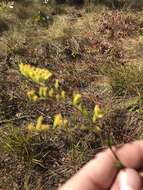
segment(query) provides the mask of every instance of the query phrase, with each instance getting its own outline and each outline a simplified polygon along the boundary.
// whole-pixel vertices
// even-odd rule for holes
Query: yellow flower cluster
[[[55,79],[54,85],[46,87],[44,83],[47,80],[52,76],[52,73],[46,69],[37,68],[30,65],[21,63],[19,66],[20,72],[26,77],[39,84],[40,84],[39,91],[37,92],[33,89],[28,91],[27,94],[29,100],[34,101],[41,99],[52,98],[57,100],[58,101],[62,100],[65,101],[66,99],[69,100],[67,95],[65,91],[63,90],[62,89],[60,83],[58,79]],[[82,100],[82,95],[79,93],[74,93],[72,99],[70,99],[70,105],[71,105],[79,111],[85,119],[90,119],[93,125],[97,120],[98,119],[103,117],[104,115],[102,111],[99,106],[100,105],[95,105],[91,118],[89,112],[87,108],[84,104]],[[38,118],[35,125],[33,123],[29,123],[27,127],[29,131],[34,132],[40,132],[49,130],[49,128],[53,126],[54,128],[63,127],[67,127],[68,125],[68,120],[61,115],[61,113],[54,115],[54,120],[52,125],[43,124],[44,119],[43,116],[38,117]],[[96,126],[95,132],[98,133],[101,131],[101,127]]]
[[[48,89],[48,87],[41,86],[39,89],[39,91],[37,94],[36,91],[33,89],[28,91],[27,94],[28,98],[30,101],[34,101],[34,102],[42,98],[44,98],[44,99],[48,97],[48,96],[52,98],[53,97],[54,99],[55,97],[57,101],[61,100],[65,100],[66,98],[66,94],[64,90],[63,90],[57,94],[55,92],[54,94],[54,89],[52,88]]]
[[[43,116],[39,116],[41,117],[38,117],[36,125],[36,126],[32,124],[34,123],[29,123],[27,127],[29,131],[34,132],[43,132],[49,130],[49,127],[51,126],[44,124],[42,124],[44,119]]]
[[[68,123],[68,120],[63,118],[61,114],[56,114],[54,118],[54,121],[53,126],[56,127],[62,127],[62,126],[66,127]]]
[[[49,70],[45,69],[37,68],[28,64],[25,64],[21,63],[20,65],[19,63],[19,68],[21,73],[26,77],[31,79],[33,81],[37,83],[40,83],[45,81],[49,79],[52,75],[52,74]]]
[[[93,118],[92,119],[93,123],[95,123],[97,119],[102,118],[104,115],[101,109],[100,109],[99,105],[95,105],[93,113]]]

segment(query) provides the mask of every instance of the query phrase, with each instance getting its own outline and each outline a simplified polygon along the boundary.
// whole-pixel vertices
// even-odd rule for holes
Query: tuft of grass
[[[110,79],[111,85],[113,89],[113,91],[116,95],[121,96],[127,95],[128,96],[137,96],[143,93],[143,89],[141,84],[143,83],[143,79],[142,74],[143,70],[142,66],[134,65],[116,66],[110,65],[112,66],[106,66],[105,68],[105,72],[104,72]]]

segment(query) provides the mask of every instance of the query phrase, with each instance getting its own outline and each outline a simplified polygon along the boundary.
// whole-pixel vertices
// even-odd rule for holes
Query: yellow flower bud
[[[56,127],[61,127],[63,123],[63,119],[61,114],[56,114],[54,118],[54,121],[53,126]]]
[[[55,88],[58,89],[59,87],[59,81],[60,80],[56,79],[55,84]]]
[[[46,87],[40,87],[39,90],[39,96],[42,97],[46,97],[47,96],[47,92],[48,88]]]
[[[65,97],[65,92],[66,91],[62,90],[61,95],[62,99],[65,100],[66,96]]]
[[[56,127],[62,127],[62,126],[66,127],[68,123],[68,120],[63,118],[61,114],[56,114],[54,118],[54,121],[53,126]]]
[[[73,103],[74,106],[76,106],[81,102],[81,98],[82,98],[81,94],[77,93],[78,94],[74,94],[72,103]]]
[[[40,130],[40,127],[44,119],[43,116],[39,116],[41,117],[38,117],[36,126],[36,130]]]
[[[52,87],[49,91],[49,96],[52,97],[53,97],[54,93],[54,91]]]
[[[39,99],[37,95],[34,95],[32,98],[32,99],[34,102],[38,100]]]
[[[96,105],[93,112],[93,120],[92,118],[93,122],[94,124],[98,118],[102,118],[104,115],[99,106],[97,105]]]

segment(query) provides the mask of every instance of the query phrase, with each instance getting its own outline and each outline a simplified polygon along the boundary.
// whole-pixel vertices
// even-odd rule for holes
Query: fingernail
[[[123,171],[120,172],[119,180],[119,184],[120,190],[134,190],[134,189],[130,183],[130,179],[128,173],[129,172]]]

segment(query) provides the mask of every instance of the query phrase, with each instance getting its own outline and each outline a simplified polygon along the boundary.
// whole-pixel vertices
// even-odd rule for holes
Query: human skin
[[[141,176],[139,172],[143,167],[143,140],[140,141],[134,141],[136,142],[126,144],[122,146],[116,147],[113,148],[116,154],[121,162],[125,167],[124,169],[118,169],[118,168],[114,166],[117,161],[115,157],[111,151],[109,149],[96,155],[94,159],[90,161],[74,176],[65,183],[59,190],[109,190],[107,189],[116,190],[141,190],[142,184],[142,180]]]

